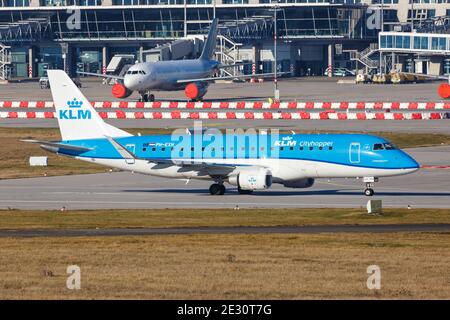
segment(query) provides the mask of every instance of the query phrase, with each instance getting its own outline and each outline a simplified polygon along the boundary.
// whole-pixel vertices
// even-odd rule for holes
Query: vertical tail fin
[[[212,59],[216,45],[218,30],[218,19],[214,18],[211,24],[207,39],[204,45],[202,53],[200,57],[200,59],[208,60]]]
[[[107,137],[122,137],[131,136],[131,134],[114,127],[104,122],[99,115],[94,109],[86,98],[65,72],[61,70],[48,70],[48,74],[50,85],[55,107],[56,115],[63,141],[101,138]]]

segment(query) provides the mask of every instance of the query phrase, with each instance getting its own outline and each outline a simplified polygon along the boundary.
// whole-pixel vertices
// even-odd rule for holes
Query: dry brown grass
[[[37,177],[46,175],[51,176],[74,174],[96,173],[108,171],[110,169],[90,163],[89,163],[60,156],[44,151],[37,145],[18,141],[24,139],[49,140],[60,140],[59,130],[55,128],[0,128],[0,179],[31,177]],[[401,147],[412,147],[442,144],[450,144],[450,136],[446,135],[432,134],[427,135],[419,134],[391,133],[376,133],[387,138]],[[28,163],[30,156],[49,156],[49,167],[30,167]],[[169,134],[173,130],[169,129],[145,128],[147,129],[126,129],[135,134],[139,132],[144,135],[151,134]]]
[[[394,208],[384,209],[383,215],[376,216],[367,214],[365,209],[349,208],[295,208],[279,210],[267,209],[242,209],[238,211],[230,209],[155,209],[133,210],[80,210],[63,212],[57,211],[23,210],[0,210],[0,229],[65,229],[88,228],[104,228],[179,227],[243,226],[288,226],[338,224],[384,224],[419,223],[450,223],[450,209],[404,209]]]
[[[132,237],[0,239],[1,252],[0,263],[0,299],[24,298],[39,299],[98,299],[102,298],[149,299],[286,299],[320,298],[392,299],[450,298],[450,275],[447,268],[450,262],[449,234],[416,233],[412,234],[365,234],[277,235],[193,235]],[[381,291],[369,291],[366,286],[366,268],[373,264],[379,265],[382,273]],[[72,264],[81,266],[81,291],[66,290],[66,267]]]

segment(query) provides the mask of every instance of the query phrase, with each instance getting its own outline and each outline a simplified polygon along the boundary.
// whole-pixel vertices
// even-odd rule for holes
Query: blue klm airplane
[[[54,142],[30,140],[25,141],[39,144],[46,150],[81,160],[144,174],[180,179],[203,179],[215,182],[209,188],[211,195],[221,195],[225,193],[225,183],[236,186],[241,194],[270,188],[273,183],[278,183],[291,188],[307,188],[312,186],[316,178],[362,178],[366,186],[364,194],[371,197],[374,193],[373,184],[381,177],[409,174],[419,169],[418,163],[410,156],[383,138],[370,135],[356,134],[272,134],[258,134],[254,133],[236,134],[222,134],[217,128],[195,134],[184,131],[170,135],[133,136],[129,133],[105,123],[66,73],[60,70],[49,70],[48,73],[62,140]]]

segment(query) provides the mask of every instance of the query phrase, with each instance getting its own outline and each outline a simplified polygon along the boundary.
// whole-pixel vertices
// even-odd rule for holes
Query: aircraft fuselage
[[[194,60],[159,61],[155,62],[139,63],[132,66],[125,75],[124,80],[124,84],[126,88],[132,91],[160,91],[158,90],[171,91],[182,90],[186,87],[187,83],[177,83],[178,80],[192,79],[209,77],[215,73],[220,63],[214,60],[209,60],[198,59]]]

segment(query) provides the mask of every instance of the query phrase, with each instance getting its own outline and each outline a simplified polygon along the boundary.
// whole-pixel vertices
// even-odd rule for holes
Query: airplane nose
[[[415,159],[408,155],[409,154],[404,153],[403,155],[404,155],[401,159],[402,166],[406,169],[411,173],[416,171],[419,170],[420,166],[420,165]]]
[[[128,89],[134,91],[135,89],[135,84],[133,80],[129,76],[125,76],[124,79],[124,86]]]

